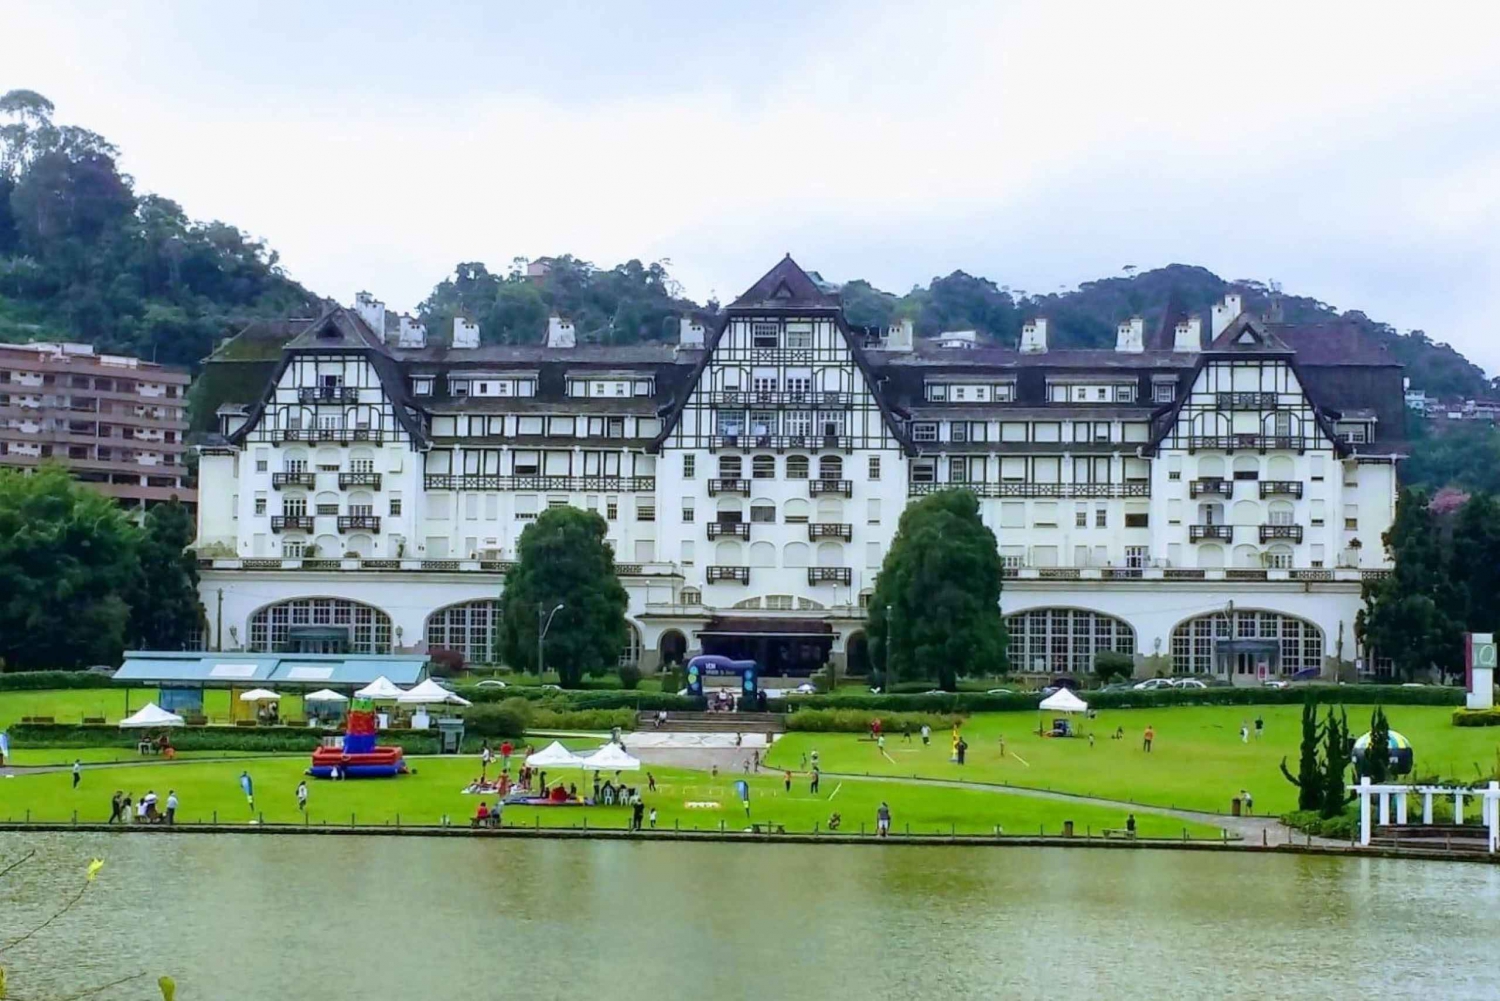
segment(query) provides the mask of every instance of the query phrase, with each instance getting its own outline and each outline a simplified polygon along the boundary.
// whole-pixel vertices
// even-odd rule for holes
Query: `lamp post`
[[[544,605],[538,605],[538,637],[537,641],[538,657],[538,678],[544,671],[543,653],[545,636],[557,612],[564,608],[564,603],[560,602],[547,613]]]

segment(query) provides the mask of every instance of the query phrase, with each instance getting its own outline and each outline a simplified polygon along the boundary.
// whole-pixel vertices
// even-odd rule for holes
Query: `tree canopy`
[[[616,575],[612,551],[605,541],[608,525],[599,514],[565,506],[546,510],[523,531],[519,541],[517,565],[508,574],[501,600],[501,643],[503,660],[513,667],[537,672],[537,637],[539,625],[554,606],[562,605],[545,636],[544,664],[557,670],[564,686],[578,686],[584,673],[599,674],[614,667],[627,638],[626,612],[628,597]]]
[[[994,533],[981,522],[977,498],[969,491],[953,490],[929,494],[903,511],[890,550],[883,563],[870,604],[869,636],[874,664],[901,679],[930,678],[952,691],[959,676],[977,672],[994,673],[1006,670],[1006,632],[999,605],[1002,567]]]
[[[131,611],[128,640],[139,649],[165,650],[184,649],[192,636],[201,628],[203,611],[197,590],[199,579],[195,554],[186,548],[193,541],[194,527],[191,512],[175,498],[150,508],[146,514],[137,549],[137,568],[129,599]]]

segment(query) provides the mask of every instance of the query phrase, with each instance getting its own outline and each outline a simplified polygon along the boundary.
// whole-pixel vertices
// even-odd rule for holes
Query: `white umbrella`
[[[185,724],[183,717],[162,709],[153,702],[147,705],[129,717],[119,723],[120,728],[143,728],[181,726]]]
[[[441,704],[460,706],[470,706],[471,702],[444,688],[432,679],[428,679],[399,695],[396,701],[403,704],[416,704],[420,705]]]
[[[256,688],[245,692],[240,695],[240,700],[246,702],[276,701],[281,698],[280,694],[267,689]]]
[[[304,702],[316,702],[339,703],[348,702],[348,697],[329,689],[323,689],[304,695]]]
[[[1072,712],[1085,712],[1088,708],[1087,704],[1067,688],[1060,688],[1057,692],[1042,701],[1038,707],[1042,710],[1069,713]]]
[[[617,744],[609,743],[582,760],[582,765],[585,769],[599,771],[635,771],[641,768],[641,761],[633,757]]]
[[[560,742],[554,741],[544,749],[529,756],[526,760],[526,765],[533,768],[550,767],[581,767],[584,763],[582,758],[565,748]]]
[[[355,697],[380,701],[394,701],[404,692],[384,676],[380,676],[371,683],[355,692]]]

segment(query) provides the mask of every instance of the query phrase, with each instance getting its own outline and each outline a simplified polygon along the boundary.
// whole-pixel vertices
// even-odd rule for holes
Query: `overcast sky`
[[[1218,4],[990,4],[613,2],[592,4],[220,3],[0,3],[0,90],[27,86],[55,100],[60,120],[89,126],[118,144],[139,188],[174,197],[196,218],[221,218],[269,241],[294,277],[345,302],[365,287],[397,308],[411,308],[460,260],[482,260],[501,272],[512,258],[569,252],[601,264],[666,258],[694,298],[735,296],[787,251],[833,280],[862,277],[897,293],[958,267],[1034,293],[1172,261],[1201,264],[1228,278],[1257,278],[1451,342],[1492,372],[1500,369],[1500,343],[1493,322],[1500,284],[1500,3]]]

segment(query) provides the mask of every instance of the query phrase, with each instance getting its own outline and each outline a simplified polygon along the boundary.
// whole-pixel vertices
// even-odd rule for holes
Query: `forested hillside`
[[[54,123],[52,102],[34,92],[14,89],[0,98],[0,334],[0,340],[71,339],[172,364],[196,366],[218,339],[239,329],[249,318],[306,310],[312,296],[280,271],[275,253],[227,223],[191,221],[177,204],[159,195],[136,193],[132,179],[117,169],[118,150],[106,138],[82,128]]]

